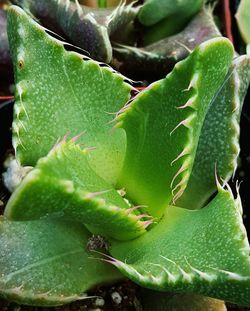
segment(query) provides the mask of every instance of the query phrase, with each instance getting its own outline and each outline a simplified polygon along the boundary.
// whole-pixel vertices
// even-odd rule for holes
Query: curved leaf
[[[52,27],[58,32],[58,30],[77,46],[88,52],[93,59],[109,63],[112,57],[112,48],[109,36],[123,27],[135,19],[138,9],[133,7],[133,4],[125,5],[124,1],[117,8],[99,9],[81,5],[77,1],[61,0],[45,0],[41,1],[31,0],[13,0],[13,2],[19,5],[42,21],[45,26]]]
[[[245,42],[246,43],[250,43],[250,1],[248,0],[241,0],[237,11],[236,15],[235,15],[238,27],[240,31],[242,37]]]
[[[179,16],[175,23],[177,28],[180,24],[182,25],[186,22],[201,9],[204,0],[194,0],[190,1],[186,0],[173,1],[169,0],[146,0],[144,4],[140,9],[138,17],[141,23],[147,26],[153,25],[159,22],[165,18],[170,18],[169,25],[165,27],[174,27],[170,25],[174,21],[170,19],[174,15]]]
[[[109,122],[113,117],[109,114],[118,110],[127,102],[132,87],[125,83],[123,77],[115,73],[108,67],[101,67],[95,62],[91,60],[86,61],[77,53],[65,51],[62,44],[48,35],[42,27],[36,23],[20,8],[12,6],[9,11],[9,23],[8,32],[15,70],[16,90],[15,117],[13,124],[13,145],[17,153],[17,157],[22,165],[34,165],[39,158],[46,155],[59,138],[63,137],[68,131],[72,137],[85,131],[84,136],[79,139],[89,147],[97,147],[96,151],[91,154],[90,161],[93,168],[104,178],[114,183],[123,161],[125,146],[125,133],[121,130],[111,132]]]
[[[135,79],[146,79],[150,81],[155,78],[159,79],[166,76],[166,75],[173,67],[177,62],[187,57],[190,50],[196,49],[196,46],[207,40],[217,37],[220,37],[221,35],[214,21],[211,8],[204,8],[193,18],[183,30],[175,35],[168,37],[149,45],[145,47],[137,47],[118,44],[114,45],[113,50],[113,65],[126,75],[132,76]]]
[[[18,188],[12,195],[5,209],[5,215],[8,219],[15,220],[29,220],[56,217],[62,217],[67,220],[78,221],[86,225],[94,233],[101,234],[107,237],[111,237],[119,239],[129,239],[134,238],[146,232],[145,228],[148,224],[149,218],[147,222],[142,221],[143,217],[132,212],[138,208],[130,207],[111,185],[106,182],[95,173],[88,164],[87,156],[88,150],[81,150],[79,146],[75,145],[73,141],[67,142],[63,141],[50,152],[48,156],[39,160],[37,165],[26,177]]]
[[[0,219],[0,265],[1,269],[0,276],[0,296],[17,302],[27,304],[39,306],[60,305],[76,300],[81,299],[85,297],[84,292],[101,283],[112,282],[122,277],[119,273],[108,265],[96,260],[91,259],[92,255],[86,251],[86,247],[89,236],[89,234],[83,226],[77,223],[57,221],[47,221],[12,222]]]
[[[194,50],[187,59],[178,63],[170,74],[164,79],[154,83],[136,97],[129,105],[125,106],[123,111],[117,119],[117,126],[125,129],[127,136],[127,149],[124,164],[119,182],[126,190],[128,197],[137,204],[149,205],[149,213],[159,216],[171,200],[176,201],[184,191],[190,175],[202,125],[210,103],[219,86],[223,81],[232,60],[233,51],[231,43],[226,38],[215,38],[204,43]]]
[[[124,274],[140,285],[153,289],[180,292],[191,292],[224,300],[243,305],[250,305],[250,268],[249,245],[245,229],[242,222],[241,209],[239,198],[235,200],[230,192],[223,190],[220,186],[218,194],[210,204],[203,209],[192,211],[176,207],[169,207],[160,223],[142,237],[132,241],[121,243],[112,242],[111,254],[115,257],[111,262]]]
[[[245,56],[237,57],[233,62],[232,66],[221,87],[215,96],[210,106],[203,125],[191,176],[186,189],[183,195],[178,202],[178,206],[194,209],[202,207],[210,197],[217,189],[215,178],[215,173],[227,182],[236,169],[237,165],[237,161],[240,149],[239,142],[239,121],[242,107],[249,84],[250,78],[250,56]]]

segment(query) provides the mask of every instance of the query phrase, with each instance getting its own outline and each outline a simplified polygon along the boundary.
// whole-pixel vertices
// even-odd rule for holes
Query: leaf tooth
[[[209,267],[210,269],[215,270],[215,271],[223,274],[226,275],[229,280],[242,281],[246,280],[250,280],[250,277],[248,276],[244,276],[240,274],[226,270],[218,268],[210,267]]]
[[[183,280],[187,280],[185,281],[191,282],[193,277],[193,275],[192,274],[187,272],[183,269],[174,261],[165,256],[161,255],[160,256],[160,257],[171,263],[177,268],[180,273],[181,277],[182,275]]]
[[[139,214],[141,215],[137,215],[136,218],[138,220],[143,219],[141,218],[146,218],[153,219],[154,217],[150,215],[146,214]]]
[[[191,129],[191,123],[194,118],[195,118],[195,114],[193,114],[195,113],[191,114],[185,119],[179,122],[175,128],[170,132],[170,136],[181,126],[183,126],[189,129]]]
[[[66,2],[64,6],[65,10],[66,13],[69,9],[70,5],[70,0],[66,0]]]
[[[123,264],[124,263],[119,260],[109,255],[108,255],[105,253],[95,250],[91,250],[91,252],[93,252],[102,256],[101,258],[99,257],[93,257],[90,259],[94,259],[106,262],[111,264],[117,267]]]
[[[199,277],[209,282],[211,282],[217,280],[218,276],[218,275],[215,274],[210,272],[205,272],[198,269],[192,266],[187,259],[186,256],[184,258],[187,264],[192,271],[196,274],[198,274]]]
[[[189,154],[190,150],[189,146],[186,146],[176,158],[171,162],[171,166],[182,157]]]
[[[78,1],[79,0],[75,0],[75,2],[77,10],[78,16],[81,17],[84,13],[82,8]]]
[[[188,164],[186,160],[181,166],[177,172],[174,176],[171,182],[171,183],[170,187],[173,188],[173,186],[174,182],[179,175],[188,168]]]
[[[129,214],[134,211],[141,208],[145,208],[148,206],[144,205],[136,205],[138,206],[134,206],[130,208],[126,209],[127,214]]]
[[[81,137],[81,136],[85,134],[85,131],[82,132],[78,134],[69,140],[74,143]]]
[[[181,180],[175,187],[172,191],[173,198],[172,200],[172,204],[175,205],[176,201],[181,197],[186,187],[186,183],[189,177],[189,174],[185,174],[182,178]],[[174,193],[178,188],[180,189],[176,192],[178,193]]]
[[[172,190],[172,195],[174,195],[174,192],[180,187],[184,184],[185,184],[188,178],[188,174],[186,174],[181,180]]]
[[[168,282],[175,283],[176,283],[180,276],[176,274],[171,273],[171,272],[162,265],[160,264],[150,263],[150,265],[156,266],[162,269],[165,274],[167,275],[168,281]]]
[[[73,193],[75,191],[75,187],[73,182],[71,181],[73,180],[67,180],[63,179],[65,180],[58,180],[58,184],[62,185],[66,193]]]
[[[195,109],[194,107],[194,103],[195,103],[198,96],[197,95],[196,93],[195,95],[190,98],[189,99],[185,104],[181,106],[178,106],[175,108],[180,109],[184,109],[188,107]]]
[[[93,192],[89,192],[84,195],[84,198],[87,199],[92,199],[96,197],[100,196],[107,193],[108,192],[112,190],[109,189],[107,190]]]
[[[25,106],[23,100],[23,95],[25,95],[26,91],[26,82],[23,80],[21,81],[20,82],[16,84],[16,87],[17,97],[19,97],[19,104],[21,107],[21,108],[25,113],[27,118],[29,119],[28,113],[27,112],[25,108]]]
[[[178,191],[174,196],[172,200],[173,205],[175,205],[177,200],[181,197],[186,187],[181,187]]]
[[[143,222],[143,228],[146,229],[155,222],[154,219],[149,219],[151,220],[147,220]]]

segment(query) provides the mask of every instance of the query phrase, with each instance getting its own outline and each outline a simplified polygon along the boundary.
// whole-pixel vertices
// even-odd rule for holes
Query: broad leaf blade
[[[39,160],[37,166],[28,174],[19,187],[12,195],[5,210],[5,215],[8,219],[15,220],[31,220],[44,218],[55,218],[62,217],[67,220],[69,219],[80,222],[87,226],[92,232],[119,239],[129,239],[134,238],[146,232],[145,227],[147,223],[142,222],[141,217],[132,212],[129,206],[113,187],[97,175],[91,168],[88,163],[87,157],[88,151],[82,150],[71,141],[67,142],[63,141],[50,152],[48,156]]]
[[[242,107],[249,84],[250,78],[250,57],[245,55],[237,58],[233,62],[232,66],[224,82],[212,102],[206,117],[201,133],[191,176],[186,189],[183,195],[177,205],[193,209],[202,207],[210,197],[217,189],[215,178],[215,173],[227,182],[236,169],[240,147],[238,142],[239,138],[239,121]]]
[[[122,276],[107,265],[99,261],[91,259],[93,255],[86,251],[86,247],[89,236],[89,234],[83,226],[73,222],[49,221],[13,222],[0,219],[0,265],[1,269],[0,280],[0,296],[21,303],[39,306],[58,305],[64,304],[84,297],[83,293],[99,283],[111,282],[120,278]]]
[[[47,34],[43,28],[26,15],[22,9],[12,6],[9,11],[9,37],[15,70],[16,88],[15,119],[13,123],[13,144],[17,152],[17,157],[23,165],[34,165],[40,157],[45,156],[59,138],[63,137],[69,131],[71,137],[85,131],[85,136],[79,139],[89,147],[97,147],[96,151],[92,153],[90,161],[94,169],[109,181],[114,182],[122,164],[125,145],[125,135],[122,130],[111,131],[108,123],[113,118],[109,113],[118,111],[128,100],[131,87],[125,83],[122,76],[114,73],[107,67],[101,67],[95,62],[91,60],[83,60],[80,54],[65,51],[62,44]]]
[[[231,62],[233,51],[231,44],[226,38],[216,38],[202,44],[185,60],[177,64],[172,72],[164,79],[154,83],[136,97],[131,104],[126,106],[123,113],[118,118],[118,126],[125,129],[127,136],[127,149],[123,168],[119,183],[124,186],[128,195],[132,201],[149,206],[150,213],[159,216],[172,198],[174,202],[180,197],[184,190],[190,175],[202,125],[210,103],[218,87],[223,81]]]
[[[240,203],[238,199],[234,200],[231,193],[220,188],[218,194],[212,202],[203,209],[192,211],[176,207],[169,207],[160,223],[149,232],[137,239],[129,242],[119,243],[112,243],[111,254],[118,259],[113,260],[114,265],[118,267],[120,271],[141,285],[153,289],[180,292],[191,292],[225,300],[239,304],[250,305],[250,267],[249,246],[245,229],[242,222]]]

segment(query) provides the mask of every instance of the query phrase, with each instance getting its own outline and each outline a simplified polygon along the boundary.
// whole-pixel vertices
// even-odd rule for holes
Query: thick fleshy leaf
[[[192,50],[198,45],[205,41],[216,37],[220,37],[221,35],[214,21],[211,8],[205,8],[198,13],[182,31],[175,35],[166,38],[145,47],[138,47],[123,45],[115,45],[113,51],[113,63],[121,72],[130,76],[136,79],[146,79],[150,81],[154,78],[159,79],[165,77],[167,73],[171,70],[176,63],[188,56],[190,50]]]
[[[183,22],[186,22],[201,9],[204,0],[181,0],[177,1],[165,0],[146,0],[144,4],[141,8],[138,17],[141,23],[148,26],[153,25],[161,21],[165,18],[170,18],[169,24],[169,28],[173,27],[170,23],[174,21],[170,17],[175,16],[179,18],[175,20],[176,27],[181,27],[178,24],[183,26]]]
[[[194,209],[202,207],[210,197],[217,189],[215,177],[215,173],[226,181],[230,178],[236,169],[237,165],[237,159],[240,151],[239,142],[239,121],[242,107],[249,84],[250,78],[250,56],[245,55],[235,59],[224,82],[214,98],[207,113],[201,133],[192,173],[186,189],[183,195],[176,205]]]
[[[101,283],[111,282],[120,278],[122,276],[108,265],[96,260],[90,259],[94,256],[86,250],[89,234],[83,226],[77,223],[54,221],[45,221],[13,222],[2,219],[0,221],[0,265],[1,269],[0,274],[0,296],[21,303],[35,305],[61,305],[76,300],[84,298],[84,292]]]
[[[128,197],[137,204],[147,205],[151,214],[160,216],[172,198],[174,202],[181,196],[184,191],[190,175],[202,125],[209,106],[218,88],[223,81],[230,65],[232,59],[233,51],[231,43],[226,38],[215,38],[202,44],[191,53],[187,59],[178,63],[170,74],[164,79],[154,83],[141,93],[128,105],[124,109],[117,119],[117,126],[125,129],[127,136],[127,149],[124,164],[119,182],[126,190]]]
[[[241,0],[235,17],[236,17],[237,24],[240,31],[241,35],[243,39],[246,43],[250,43],[250,1],[248,0]]]
[[[50,152],[48,156],[39,160],[37,166],[28,174],[19,187],[12,195],[5,210],[5,215],[8,219],[15,220],[29,220],[56,217],[78,221],[86,225],[92,232],[119,239],[129,239],[134,238],[146,232],[145,228],[148,224],[149,218],[143,221],[143,215],[137,215],[132,211],[138,209],[129,206],[113,187],[97,175],[91,168],[88,163],[87,157],[88,151],[82,150],[76,145],[72,141],[68,142],[63,141]]]
[[[134,8],[133,4],[125,5],[125,2],[121,3],[117,8],[99,9],[81,5],[77,1],[61,0],[45,0],[41,1],[31,0],[14,0],[13,2],[23,7],[25,10],[30,12],[41,20],[46,27],[50,28],[52,26],[58,31],[59,30],[72,42],[77,46],[87,51],[92,58],[101,61],[109,63],[112,57],[112,49],[109,36],[110,36],[130,22],[134,20],[138,12],[138,8]]]
[[[250,260],[249,253],[250,249],[241,215],[242,211],[239,198],[235,200],[230,192],[223,190],[220,186],[218,194],[209,205],[202,209],[193,211],[175,207],[169,207],[160,223],[143,236],[133,241],[121,243],[112,242],[111,253],[116,259],[108,259],[123,273],[140,285],[153,289],[180,292],[192,292],[244,305],[250,305]]]
[[[12,6],[9,11],[9,39],[15,68],[16,88],[15,118],[13,124],[13,145],[16,150],[18,159],[22,165],[34,165],[39,158],[46,155],[58,139],[63,137],[69,131],[71,137],[85,131],[85,136],[79,138],[81,142],[85,143],[87,147],[96,147],[89,160],[93,168],[106,179],[114,183],[123,161],[123,156],[125,148],[125,134],[122,130],[114,131],[110,130],[109,122],[113,117],[108,113],[118,111],[128,100],[131,87],[123,81],[123,77],[113,72],[107,67],[101,67],[92,60],[84,61],[80,54],[65,51],[62,44],[48,35],[42,27],[35,22],[19,7]]]

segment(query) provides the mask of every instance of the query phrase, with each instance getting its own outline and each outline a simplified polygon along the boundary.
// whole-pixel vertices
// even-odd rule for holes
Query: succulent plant
[[[146,80],[159,79],[165,76],[173,67],[177,62],[183,59],[198,45],[207,40],[221,36],[221,34],[214,21],[211,7],[206,7],[199,12],[188,24],[183,30],[176,34],[165,38],[145,47],[138,47],[121,44],[114,44],[113,49],[113,64],[117,66],[120,71],[129,76],[133,76],[137,79],[142,79]]]
[[[146,0],[140,9],[138,16],[139,21],[144,25],[149,27],[144,30],[144,44],[147,45],[151,44],[161,39],[174,34],[182,30],[185,26],[191,19],[194,16],[201,10],[204,0],[181,0],[177,1],[165,0]]]
[[[8,30],[13,63],[15,68],[16,91],[15,114],[13,124],[13,144],[16,154],[16,161],[20,166],[29,167],[29,171],[11,196],[0,223],[0,295],[10,300],[33,305],[58,305],[86,297],[84,293],[93,286],[127,277],[144,287],[161,291],[188,292],[209,296],[245,305],[250,305],[250,268],[249,245],[242,219],[242,211],[239,193],[235,198],[226,182],[236,168],[238,153],[239,119],[242,103],[250,80],[250,58],[246,55],[233,59],[234,51],[230,41],[224,38],[216,38],[201,44],[184,60],[178,63],[165,78],[154,83],[131,99],[130,95],[132,87],[124,76],[77,53],[65,51],[62,43],[52,37],[19,7],[13,6],[9,9]]]
[[[73,2],[69,0],[50,0],[46,1],[26,0],[13,0],[12,2],[21,6],[28,12],[41,20],[46,27],[54,29],[62,35],[67,37],[72,43],[85,50],[94,59],[108,63],[111,61],[112,55],[112,48],[110,39],[116,32],[121,30],[127,24],[135,19],[139,8],[133,8],[133,3],[126,5],[125,2],[121,2],[116,8],[109,8],[103,9],[93,8],[79,4],[77,0]]]

